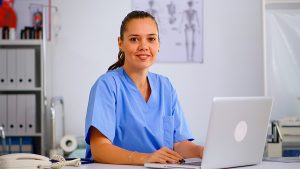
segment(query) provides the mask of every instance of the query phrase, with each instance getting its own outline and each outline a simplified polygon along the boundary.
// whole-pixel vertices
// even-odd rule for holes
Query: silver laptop
[[[177,164],[169,164],[147,163],[144,164],[145,167],[154,168],[182,168],[199,169],[236,167],[241,166],[254,165],[260,163],[262,160],[267,133],[267,128],[270,117],[272,105],[272,99],[268,97],[224,97],[222,98],[214,98],[213,100],[209,123],[203,156],[201,164],[198,161],[196,165],[188,159],[189,163]]]

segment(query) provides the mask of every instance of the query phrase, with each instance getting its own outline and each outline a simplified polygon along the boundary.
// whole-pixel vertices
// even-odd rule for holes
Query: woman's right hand
[[[171,163],[173,164],[182,162],[183,158],[183,157],[176,152],[166,147],[162,147],[162,148],[149,155],[149,156],[146,160],[146,162],[159,163],[164,163],[162,164]]]

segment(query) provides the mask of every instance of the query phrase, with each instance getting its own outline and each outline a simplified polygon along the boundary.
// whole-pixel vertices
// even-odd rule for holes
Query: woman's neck
[[[127,67],[124,67],[123,65],[124,70],[127,74],[133,81],[138,88],[143,88],[147,83],[147,78],[148,70],[141,70],[139,71],[131,69]]]
[[[125,67],[123,67],[125,72],[127,73],[127,74],[132,80],[135,84],[138,89],[144,98],[145,101],[147,102],[151,94],[151,90],[150,85],[147,78],[148,70],[138,71],[129,69]]]

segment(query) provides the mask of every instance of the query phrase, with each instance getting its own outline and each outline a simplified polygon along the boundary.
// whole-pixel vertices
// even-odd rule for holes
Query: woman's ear
[[[120,37],[118,37],[118,42],[119,50],[122,50],[122,41]]]

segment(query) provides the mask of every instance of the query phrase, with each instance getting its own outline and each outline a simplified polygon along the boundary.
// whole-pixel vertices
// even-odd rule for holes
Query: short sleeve
[[[185,140],[193,141],[194,140],[191,132],[188,126],[188,124],[184,116],[184,114],[179,102],[175,89],[172,86],[172,113],[174,117],[174,143],[179,142]]]
[[[100,77],[93,86],[90,92],[85,124],[85,140],[87,144],[90,144],[90,131],[91,125],[97,129],[104,135],[112,142],[113,142],[115,136],[116,122],[116,115],[115,111],[116,103],[116,84],[113,77]]]

